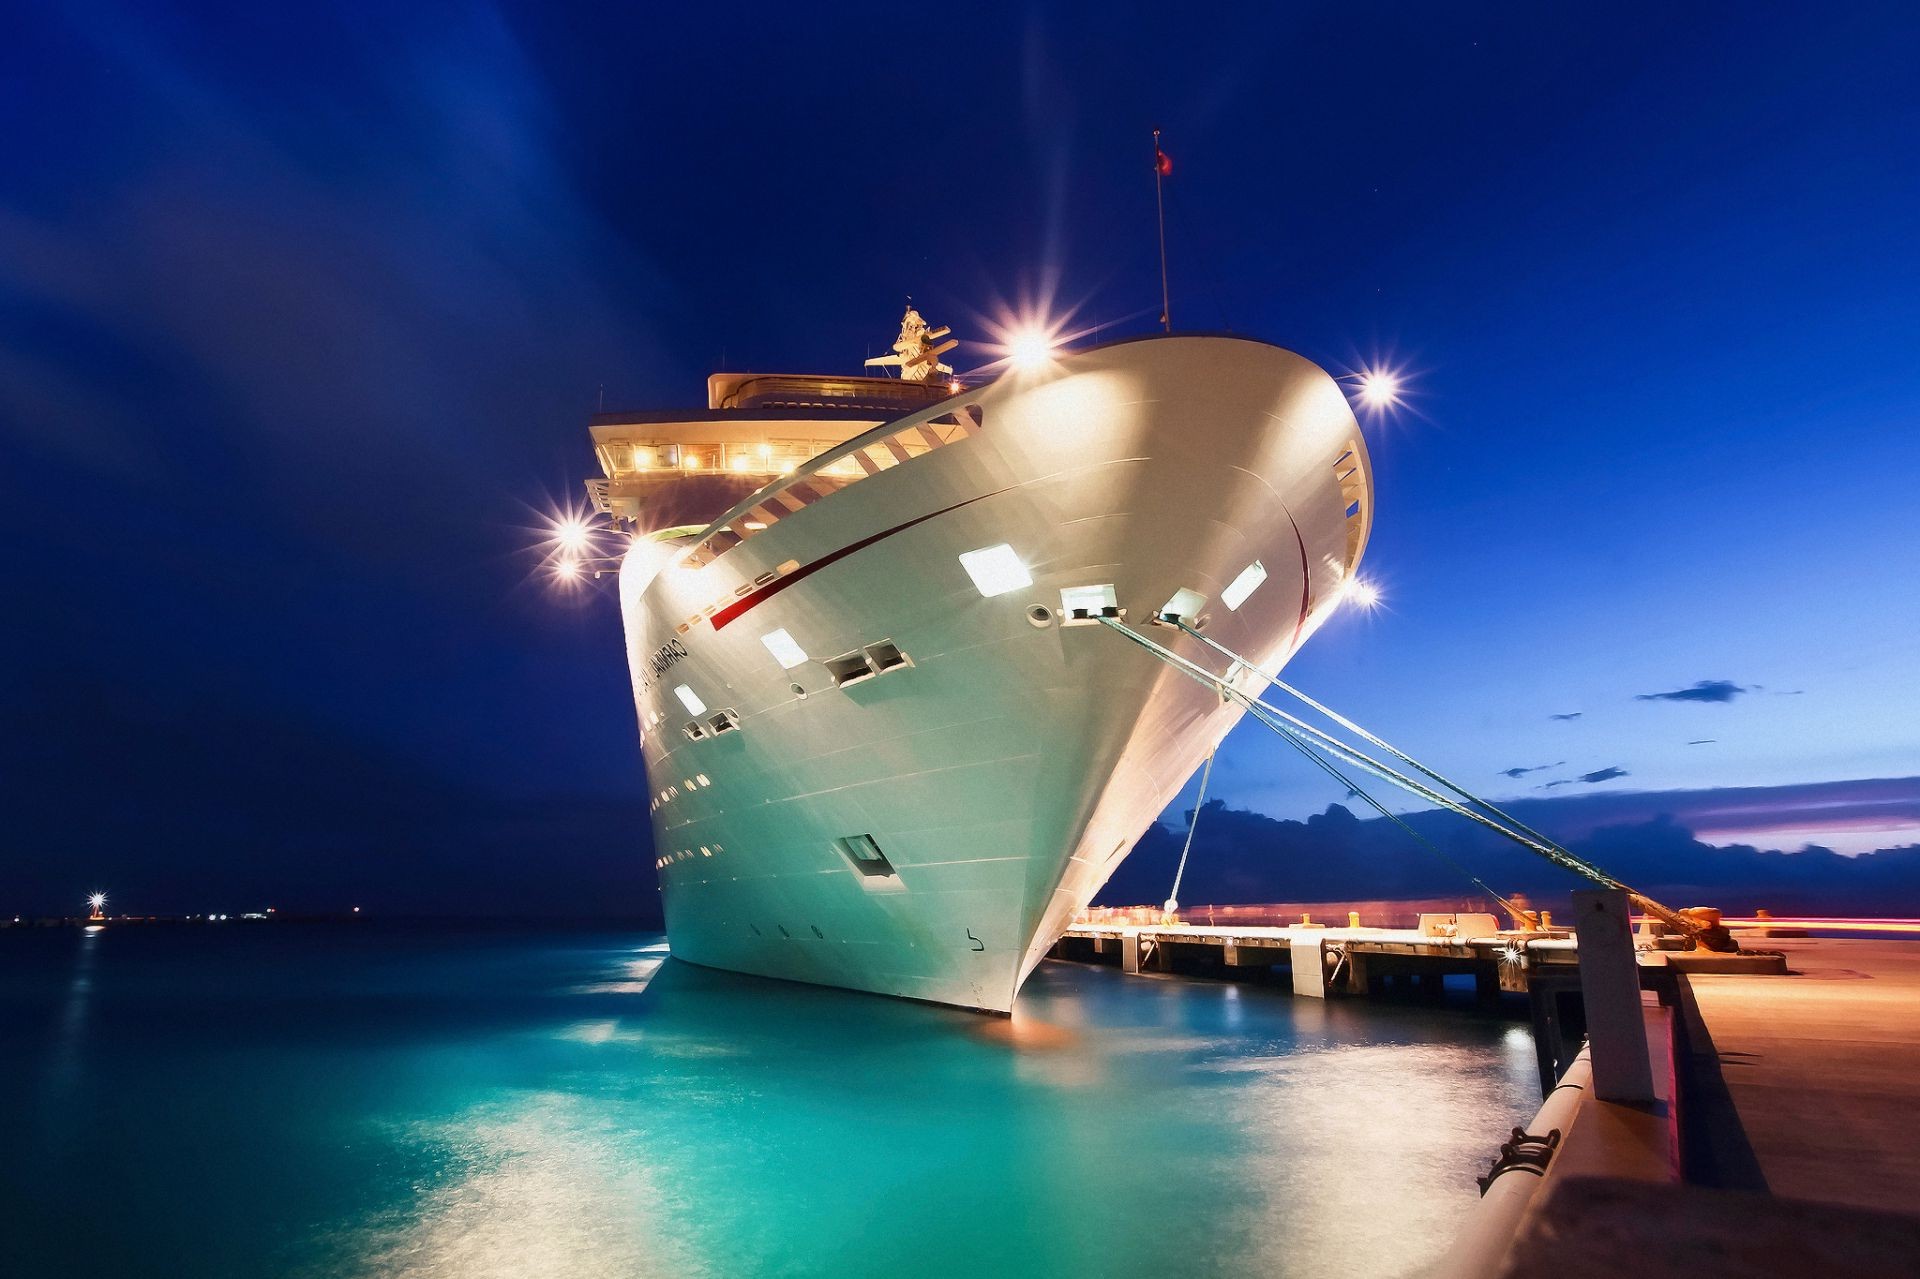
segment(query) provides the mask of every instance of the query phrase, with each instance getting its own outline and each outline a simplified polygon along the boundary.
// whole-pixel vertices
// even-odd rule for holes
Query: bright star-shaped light
[[[1054,339],[1050,333],[1037,327],[1021,329],[1010,335],[1006,343],[1008,365],[1015,370],[1031,370],[1043,367],[1053,359]]]
[[[1363,406],[1375,411],[1384,411],[1400,404],[1403,398],[1403,378],[1391,369],[1382,367],[1360,371],[1356,378],[1358,397]]]
[[[577,514],[569,514],[556,522],[553,528],[553,538],[560,550],[574,556],[588,548],[592,528],[585,517]]]
[[[576,580],[581,576],[582,566],[577,559],[569,557],[558,560],[554,567],[555,574],[562,579],[570,581]]]
[[[1369,611],[1378,607],[1381,601],[1381,593],[1375,584],[1359,577],[1353,577],[1346,580],[1341,589],[1342,601]]]
[[[97,911],[103,908],[107,898],[105,893],[97,892],[90,895],[87,900],[91,909]]]

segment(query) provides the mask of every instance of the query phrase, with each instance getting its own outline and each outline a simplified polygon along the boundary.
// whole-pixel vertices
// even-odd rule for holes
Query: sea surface
[[[661,937],[600,928],[277,924],[0,931],[0,1274],[117,1276],[744,1276],[1389,1275],[1413,1272],[1445,1246],[1501,1138],[1539,1104],[1526,1024],[1456,1008],[1293,999],[1282,988],[1122,975],[1110,969],[1047,962],[1030,981],[1012,1020],[703,970],[668,959]]]

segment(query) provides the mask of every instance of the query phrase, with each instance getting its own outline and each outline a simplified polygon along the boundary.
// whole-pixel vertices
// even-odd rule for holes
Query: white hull
[[[1363,549],[1372,502],[1361,435],[1338,384],[1311,363],[1271,346],[1230,338],[1169,337],[1123,343],[1068,356],[1045,373],[1010,375],[958,398],[978,408],[978,430],[786,512],[712,560],[694,567],[660,544],[635,541],[622,564],[621,597],[649,777],[664,910],[673,954],[706,965],[1005,1013],[1034,966],[1241,713],[1099,624],[1062,625],[1061,589],[1112,583],[1129,625],[1144,626],[1182,588],[1204,595],[1208,635],[1276,671],[1327,615]],[[1031,571],[1032,586],[985,598],[957,556],[1005,542]],[[888,640],[911,663],[839,688],[823,661]],[[733,711],[739,728],[690,740],[682,684],[714,715]],[[835,841],[870,834],[893,872],[865,875]],[[1255,560],[1268,577],[1235,611],[1221,592]],[[761,638],[785,629],[810,660],[784,670]],[[1220,663],[1169,626],[1152,638],[1217,670]],[[946,405],[901,420],[940,419]]]

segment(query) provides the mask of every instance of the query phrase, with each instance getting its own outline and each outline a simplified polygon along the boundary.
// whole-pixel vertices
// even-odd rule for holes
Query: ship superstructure
[[[1159,618],[1180,618],[1275,673],[1337,605],[1364,551],[1372,516],[1371,478],[1360,431],[1340,386],[1313,363],[1271,345],[1230,337],[1158,336],[1076,351],[963,387],[938,360],[950,346],[910,308],[894,356],[901,378],[714,374],[705,412],[596,416],[591,431],[605,476],[588,484],[595,506],[628,535],[618,585],[649,786],[657,865],[672,953],[699,964],[1004,1012],[1029,972],[1240,715],[1239,708],[1109,633],[1102,616],[1140,627],[1181,653],[1197,643]]]

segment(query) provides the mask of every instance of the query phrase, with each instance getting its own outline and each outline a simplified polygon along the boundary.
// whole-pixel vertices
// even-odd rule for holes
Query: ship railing
[[[806,508],[829,493],[979,433],[984,427],[984,414],[979,404],[958,395],[908,417],[887,422],[822,452],[804,464],[752,494],[707,527],[695,541],[683,563],[693,568],[705,565],[762,530]]]

